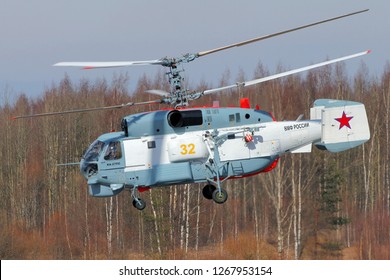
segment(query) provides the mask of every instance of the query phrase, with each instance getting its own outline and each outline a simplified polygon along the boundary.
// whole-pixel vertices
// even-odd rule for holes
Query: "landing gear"
[[[215,129],[215,130],[211,132],[207,131],[203,136],[203,138],[210,155],[208,160],[205,164],[205,167],[210,171],[211,175],[207,180],[209,183],[204,187],[202,192],[204,197],[207,199],[211,199],[218,204],[221,204],[227,201],[228,196],[227,192],[221,187],[221,183],[230,178],[229,177],[227,170],[229,166],[229,162],[221,162],[218,147],[222,143],[228,139],[229,134],[223,134],[219,135],[219,131]],[[221,174],[225,174],[223,178],[220,178]]]
[[[210,200],[212,199],[212,195],[213,193],[216,189],[216,187],[214,185],[208,184],[205,186],[204,187],[202,191],[203,196],[207,199]]]
[[[138,188],[134,186],[131,191],[131,196],[133,200],[132,203],[135,208],[139,210],[143,210],[146,206],[146,205],[145,201],[140,198],[139,199],[138,192]]]
[[[132,203],[135,208],[139,210],[143,210],[146,206],[146,204],[142,199],[138,198],[137,199],[133,199],[133,202]]]
[[[228,197],[227,191],[221,188],[217,188],[216,186],[209,184],[208,184],[203,188],[202,192],[203,196],[207,199],[211,200],[211,199],[215,202],[219,204],[225,203]]]
[[[215,202],[219,204],[223,204],[227,200],[228,196],[227,192],[224,189],[220,188],[219,190],[217,189],[216,188],[212,194],[212,198],[214,201]]]

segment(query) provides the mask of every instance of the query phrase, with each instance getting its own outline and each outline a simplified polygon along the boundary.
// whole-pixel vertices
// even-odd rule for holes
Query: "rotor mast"
[[[170,69],[166,74],[168,77],[171,89],[169,95],[165,97],[164,103],[168,103],[172,105],[176,108],[181,108],[189,106],[189,100],[194,100],[189,93],[189,90],[185,88],[184,83],[184,78],[181,74],[184,70],[184,68],[180,69],[177,67],[182,63],[187,63],[192,61],[198,57],[198,54],[186,54],[181,57],[177,58],[165,58],[161,59],[161,65]]]
[[[166,73],[169,79],[169,82],[171,86],[170,95],[170,103],[176,107],[185,107],[189,105],[187,95],[187,91],[184,87],[184,79],[181,74],[184,70],[185,69],[179,70],[177,64],[174,59],[170,60],[172,61],[169,66],[170,71]]]

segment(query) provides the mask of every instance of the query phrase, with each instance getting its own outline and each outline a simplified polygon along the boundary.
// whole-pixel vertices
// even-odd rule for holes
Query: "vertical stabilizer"
[[[322,130],[321,141],[315,144],[318,148],[330,151],[331,152],[338,152],[353,148],[364,143],[370,139],[370,132],[365,107],[362,103],[350,101],[346,101],[326,99],[319,99],[314,102],[314,106],[311,110],[311,119],[320,119],[321,121]]]

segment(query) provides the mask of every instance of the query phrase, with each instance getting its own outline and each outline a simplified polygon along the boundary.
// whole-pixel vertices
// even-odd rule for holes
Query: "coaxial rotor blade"
[[[153,89],[151,90],[146,90],[146,93],[152,94],[164,97],[166,97],[170,95],[170,93],[163,90]]]
[[[117,109],[138,105],[156,104],[160,104],[164,101],[160,100],[152,100],[154,101],[136,102],[138,103],[131,102],[123,104],[110,106],[93,108],[79,109],[71,110],[67,111],[55,112],[42,113],[38,114],[24,115],[12,117],[13,120],[25,118],[30,118],[41,117],[59,115],[77,113],[96,111],[103,110],[108,110]]]
[[[231,48],[236,47],[238,47],[256,42],[262,40],[268,39],[277,36],[295,31],[313,26],[332,21],[340,19],[346,17],[354,15],[368,11],[370,9],[364,9],[366,10],[362,10],[355,12],[327,19],[320,21],[314,22],[310,24],[303,25],[298,27],[275,33],[255,38],[237,43],[210,50],[200,52],[196,54],[196,57],[199,57],[217,52]]]
[[[257,84],[271,80],[283,77],[301,72],[316,68],[338,62],[358,57],[364,55],[368,54],[372,51],[368,50],[366,51],[347,56],[331,60],[300,68],[284,72],[269,76],[244,82],[234,84],[234,85],[227,86],[208,90],[206,90],[201,94],[206,95],[211,94],[225,90],[230,89],[242,87],[245,87]]]
[[[141,65],[162,65],[164,64],[163,60],[151,60],[147,61],[127,61],[105,62],[60,62],[53,65],[54,66],[78,67],[82,67],[84,69],[105,68],[118,67],[134,66]]]

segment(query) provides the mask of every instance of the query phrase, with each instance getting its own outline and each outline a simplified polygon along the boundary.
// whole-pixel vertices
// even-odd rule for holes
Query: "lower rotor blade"
[[[315,64],[300,68],[273,75],[266,77],[258,79],[253,80],[248,82],[245,82],[245,86],[248,86],[279,78],[294,74],[305,71],[335,63],[354,58],[368,54],[372,51],[371,50],[366,51],[350,55],[335,59]]]
[[[152,94],[164,97],[166,97],[170,95],[171,94],[163,90],[152,89],[154,90],[146,90],[146,93]]]
[[[354,15],[368,11],[370,9],[366,9],[364,10],[363,10],[335,17],[320,21],[309,24],[303,25],[298,27],[275,33],[255,38],[237,43],[218,48],[197,53],[197,57],[198,57],[210,54],[231,48],[245,45],[277,36],[295,31],[313,26],[332,21],[346,17]]]
[[[367,51],[366,51],[343,57],[323,62],[308,66],[284,72],[269,76],[244,82],[238,83],[231,85],[213,89],[207,90],[206,90],[201,94],[206,95],[211,94],[225,90],[230,89],[249,86],[257,84],[271,80],[276,79],[283,77],[312,69],[331,64],[350,59],[358,57],[364,55],[368,54],[372,51],[369,50]]]
[[[121,108],[128,107],[136,105],[160,104],[163,102],[160,100],[153,100],[155,101],[136,102],[138,103],[130,102],[125,104],[110,106],[93,108],[79,109],[72,110],[59,112],[51,112],[38,114],[24,115],[12,117],[13,120],[27,118],[43,117],[48,116],[60,115],[78,113],[95,111],[104,110],[120,109]]]

